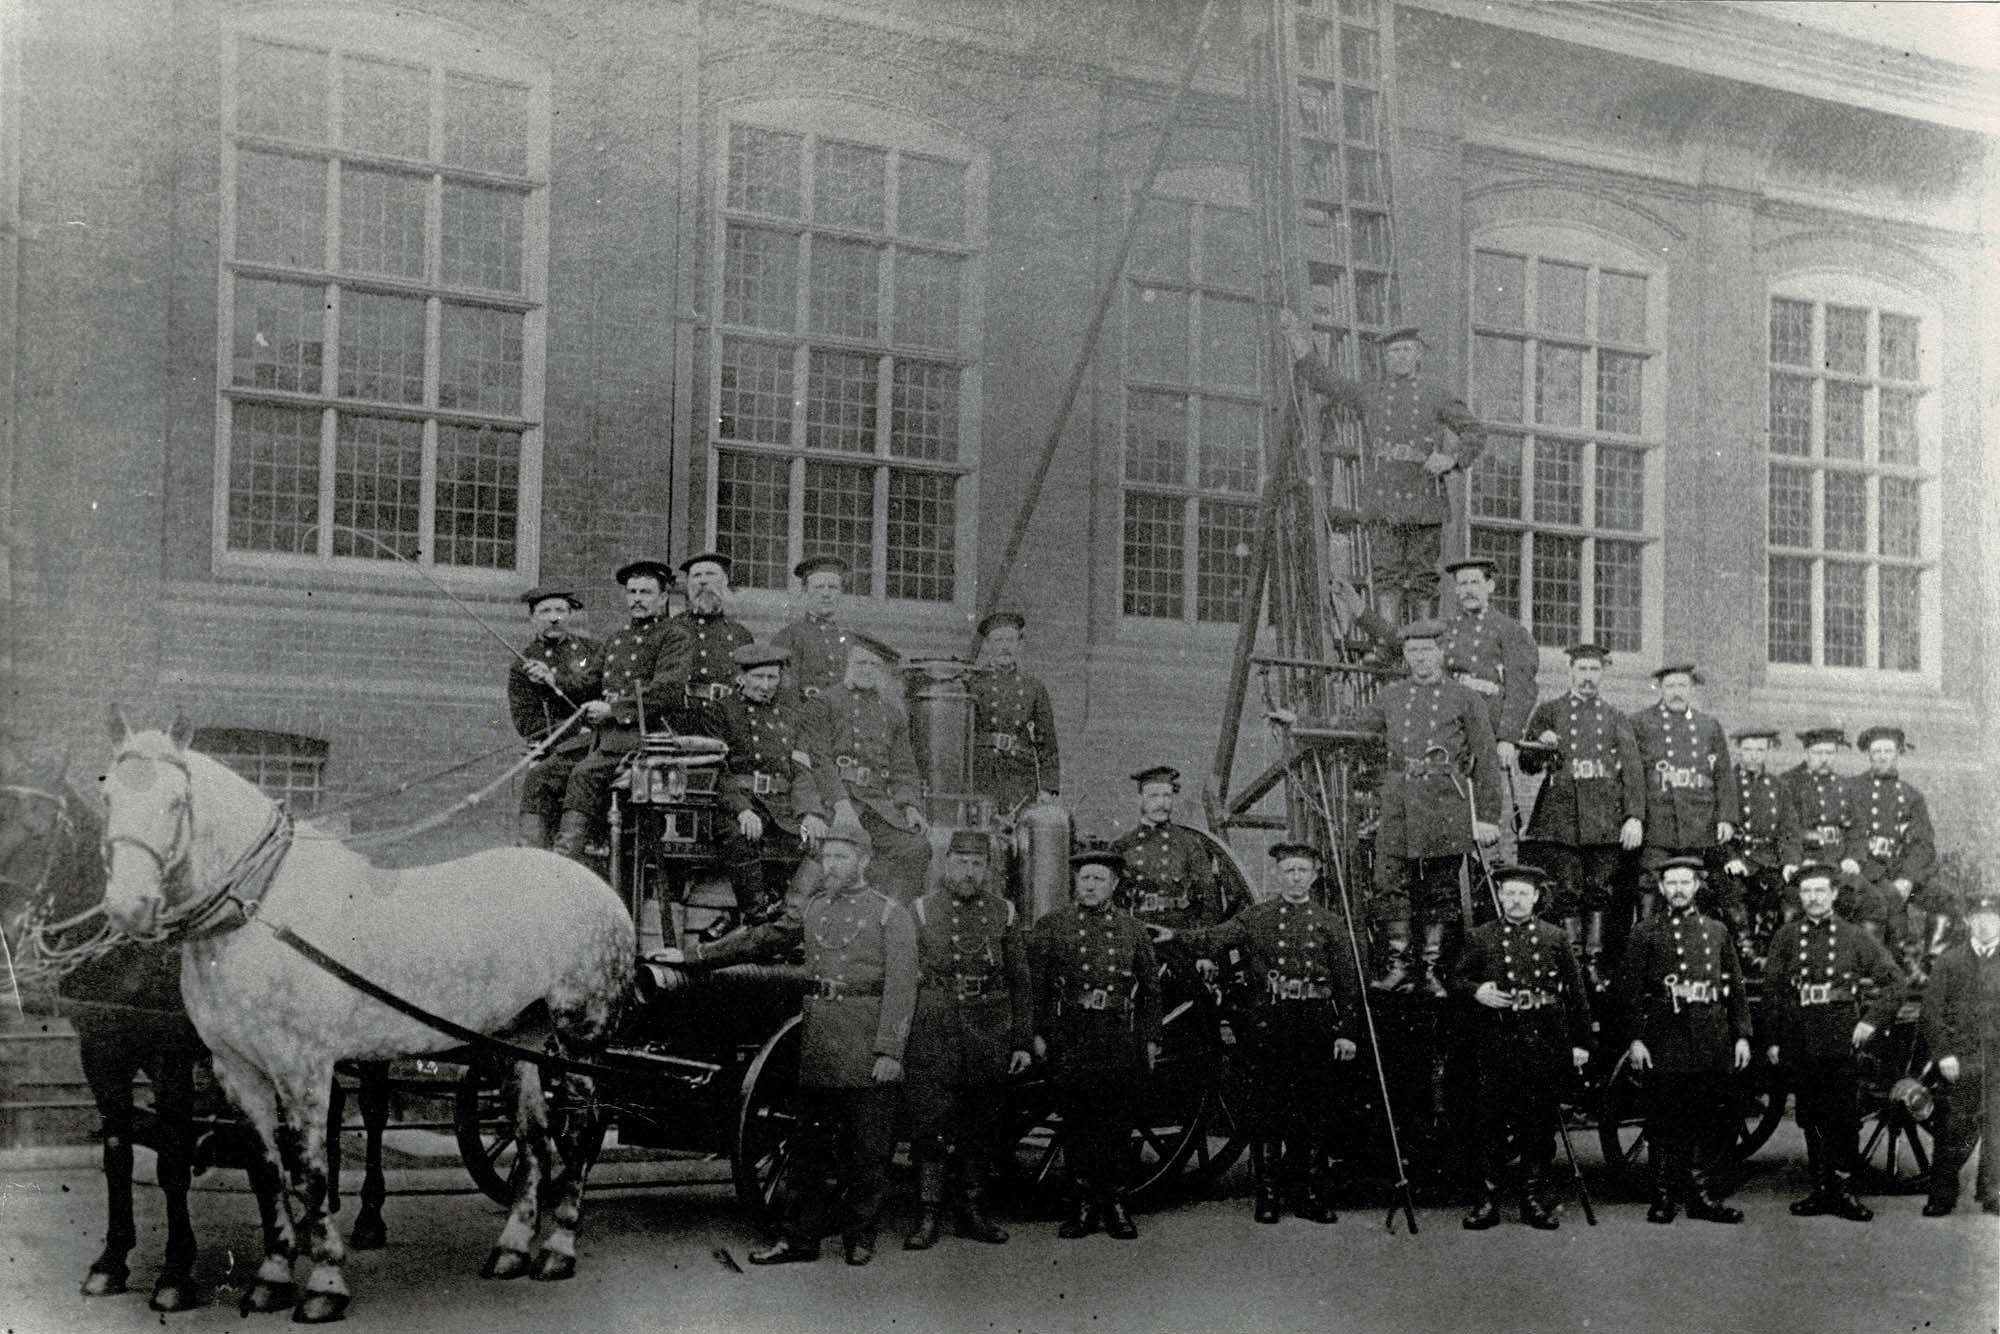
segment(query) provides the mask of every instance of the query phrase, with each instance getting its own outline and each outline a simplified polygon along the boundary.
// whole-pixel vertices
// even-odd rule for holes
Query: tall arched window
[[[921,122],[865,104],[819,99],[780,99],[734,109],[721,120],[712,293],[709,532],[734,559],[734,581],[744,587],[782,589],[801,554],[837,554],[850,561],[850,593],[878,598],[950,603],[960,596],[974,517],[968,492],[977,457],[985,168],[983,155]]]
[[[1930,303],[1873,278],[1840,272],[1790,274],[1773,284],[1769,301],[1767,556],[1767,660],[1773,664],[1919,674],[1936,667],[1935,580],[1939,530],[1936,489],[1939,312]]]
[[[1498,564],[1496,602],[1527,625],[1544,648],[1590,639],[1620,653],[1644,652],[1659,622],[1661,513],[1658,453],[1664,430],[1665,275],[1638,253],[1596,233],[1551,225],[1515,224],[1479,232],[1471,256],[1472,409],[1491,428],[1487,447],[1471,471],[1468,489],[1471,551]]]
[[[1260,263],[1257,225],[1240,172],[1196,168],[1164,175],[1147,201],[1127,266],[1124,294],[1121,609],[1126,616],[1193,622],[1233,622],[1239,619],[1256,532],[1263,469],[1261,353],[1265,336],[1256,305]]]
[[[249,13],[227,29],[224,49],[216,547],[218,563],[389,570],[399,555],[477,582],[513,583],[534,569],[541,429],[547,219],[548,77],[544,68],[461,30],[365,11],[321,7]]]

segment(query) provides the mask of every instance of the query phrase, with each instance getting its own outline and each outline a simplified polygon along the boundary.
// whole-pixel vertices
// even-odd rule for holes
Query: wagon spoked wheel
[[[519,1150],[503,1077],[485,1063],[475,1063],[468,1066],[454,1088],[454,1131],[462,1161],[476,1185],[488,1198],[506,1207],[513,1203],[512,1177]],[[567,1080],[544,1080],[549,1123],[560,1153],[563,1122],[568,1113]]]
[[[1881,1106],[1862,1119],[1859,1160],[1866,1190],[1873,1193],[1908,1194],[1928,1190],[1934,1155],[1933,1133],[1930,1126],[1916,1120],[1902,1103],[1886,1099]]]
[[[797,1085],[801,1043],[801,1015],[792,1015],[764,1043],[746,1070],[739,1095],[732,1161],[732,1177],[738,1200],[766,1232],[774,1234],[782,1218],[799,1116]]]
[[[1222,1116],[1222,1063],[1218,1013],[1205,990],[1170,1003],[1163,1022],[1162,1055],[1143,1085],[1134,1132],[1134,1166],[1126,1186],[1127,1196],[1143,1204],[1209,1186],[1242,1148]]]
[[[1650,1188],[1643,1083],[1630,1066],[1628,1053],[1622,1054],[1606,1080],[1599,1108],[1598,1134],[1605,1161],[1619,1187],[1630,1195],[1641,1196]],[[1741,1126],[1728,1158],[1732,1164],[1745,1161],[1768,1142],[1782,1120],[1786,1100],[1782,1092],[1773,1088],[1764,1072],[1754,1071],[1734,1086]]]

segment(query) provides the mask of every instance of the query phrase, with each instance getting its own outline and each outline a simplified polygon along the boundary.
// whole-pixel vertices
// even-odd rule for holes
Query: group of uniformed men
[[[850,1263],[870,1259],[899,1109],[906,1108],[920,1184],[912,1250],[936,1244],[949,1202],[961,1236],[1004,1242],[985,1209],[1002,1081],[1041,1059],[1059,1091],[1075,1204],[1059,1235],[1137,1235],[1121,1195],[1135,1091],[1159,1050],[1162,996],[1183,963],[1206,975],[1230,957],[1261,981],[1240,1045],[1259,1096],[1250,1111],[1257,1220],[1336,1218],[1327,1173],[1343,1074],[1357,1054],[1365,950],[1326,899],[1319,851],[1295,842],[1272,848],[1279,894],[1257,905],[1236,901],[1204,838],[1173,819],[1181,775],[1166,765],[1139,770],[1136,827],[1072,857],[1073,903],[1027,928],[993,882],[994,850],[983,832],[953,833],[937,890],[924,893],[930,851],[892,647],[838,623],[846,565],[828,556],[799,563],[807,611],[766,644],[726,616],[729,557],[712,551],[685,560],[688,612],[662,616],[675,571],[644,560],[619,569],[632,621],[601,648],[564,628],[577,595],[545,587],[524,597],[539,631],[509,676],[509,695],[521,734],[551,744],[523,789],[522,838],[581,853],[621,756],[658,722],[727,742],[725,861],[751,929],[661,959],[700,967],[803,948],[810,975],[801,1078],[808,1113],[784,1237],[750,1258],[765,1265],[817,1257],[832,1165],[845,1185],[841,1229]],[[1933,850],[1923,796],[1894,774],[1904,737],[1891,727],[1862,734],[1871,772],[1850,780],[1831,773],[1838,729],[1802,732],[1807,760],[1782,778],[1769,772],[1775,731],[1743,729],[1733,767],[1720,723],[1692,706],[1693,665],[1662,667],[1657,704],[1627,717],[1600,698],[1606,651],[1574,645],[1566,694],[1535,703],[1536,648],[1521,626],[1493,610],[1490,562],[1448,565],[1459,613],[1401,629],[1406,677],[1385,683],[1351,726],[1383,740],[1371,908],[1387,946],[1376,988],[1465,998],[1474,1020],[1476,1198],[1465,1227],[1492,1227],[1510,1166],[1528,1225],[1559,1225],[1547,1188],[1558,1092],[1594,1044],[1593,997],[1624,1017],[1631,1064],[1646,1073],[1656,1189],[1649,1219],[1739,1220],[1700,1166],[1730,1133],[1726,1079],[1751,1061],[1741,955],[1752,910],[1788,919],[1771,942],[1767,1054],[1797,1093],[1814,1186],[1793,1211],[1868,1218],[1851,1186],[1857,1120],[1855,1053],[1896,1010],[1906,979],[1879,940],[1896,940],[1907,904],[1932,915],[1922,943],[1939,952],[1950,907],[1925,891]],[[1025,618],[1003,611],[980,623],[988,670],[972,678],[975,786],[1007,809],[1060,794],[1059,748],[1047,688],[1019,668]],[[1953,1077],[1939,1161],[1963,1163],[1993,1086],[1981,1083],[1993,1022],[1999,899],[1972,906],[1972,940],[1937,964],[1944,997],[1925,1012]],[[1522,835],[1523,865],[1490,870],[1494,919],[1468,931],[1447,968],[1447,935],[1472,921],[1460,870],[1498,840],[1518,768],[1548,773]],[[762,881],[769,855],[814,846],[788,912]],[[1957,1187],[1940,1172],[1927,1213],[1948,1212]],[[1982,1163],[1981,1202],[2000,1200]],[[1697,910],[1706,889],[1722,921]]]

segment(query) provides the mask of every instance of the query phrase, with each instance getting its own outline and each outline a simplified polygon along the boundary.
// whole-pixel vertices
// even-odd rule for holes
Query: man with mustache
[[[1902,728],[1875,725],[1860,733],[1856,745],[1868,755],[1869,771],[1848,780],[1845,795],[1852,822],[1842,854],[1841,869],[1859,881],[1857,891],[1871,895],[1884,923],[1884,940],[1892,949],[1906,953],[1913,972],[1921,978],[1927,961],[1942,952],[1957,907],[1948,891],[1926,885],[1936,860],[1935,837],[1924,794],[1898,774],[1900,757],[1909,747]],[[1928,916],[1928,932],[1913,938],[1908,921],[1912,910]]]
[[[726,554],[712,551],[689,556],[679,565],[685,580],[688,603],[685,613],[669,622],[655,675],[649,687],[670,715],[673,726],[680,731],[709,734],[717,730],[718,718],[715,706],[733,691],[736,672],[733,651],[755,641],[751,631],[728,617],[727,604],[732,561]]]
[[[900,695],[894,672],[901,660],[896,650],[876,638],[855,632],[850,643],[843,680],[807,702],[802,714],[805,741],[816,783],[834,815],[860,824],[870,832],[878,878],[883,891],[905,902],[925,892],[930,856],[927,819],[920,805],[921,787],[906,717],[896,700]]]
[[[720,794],[728,819],[722,831],[721,850],[740,912],[750,918],[765,909],[768,897],[765,868],[766,857],[794,860],[827,832],[826,811],[810,766],[801,762],[805,738],[798,709],[778,694],[787,651],[772,645],[753,643],[734,650],[732,658],[737,670],[734,693],[712,707],[716,736],[728,745]]]
[[[506,680],[510,715],[516,730],[530,745],[543,743],[563,722],[599,693],[603,663],[597,643],[566,628],[571,615],[582,609],[582,601],[572,590],[541,586],[521,596],[537,629],[534,637],[511,666]],[[580,718],[549,743],[541,759],[525,772],[520,799],[518,843],[522,846],[549,848],[558,829],[568,778],[590,746],[590,731]]]
[[[1837,751],[1849,745],[1843,728],[1824,726],[1802,730],[1795,734],[1806,752],[1802,761],[1783,773],[1781,780],[1800,822],[1801,855],[1836,865],[1843,851],[1851,818],[1846,802],[1846,780],[1832,766]],[[1835,911],[1844,919],[1858,922],[1865,916],[1863,898],[1872,900],[1873,895],[1857,895],[1852,886],[1836,900]],[[1787,919],[1798,915],[1799,907],[1795,888],[1786,886],[1784,912]]]
[[[586,721],[596,728],[591,753],[577,764],[565,786],[562,815],[553,850],[582,861],[587,839],[605,810],[613,778],[625,756],[641,747],[643,729],[659,728],[666,703],[651,685],[661,659],[667,632],[666,599],[675,579],[671,568],[662,562],[642,559],[621,567],[614,576],[625,592],[630,621],[604,643],[601,697],[584,703]]]
[[[985,645],[985,671],[974,676],[969,686],[973,715],[973,789],[992,798],[999,813],[1005,815],[1029,798],[1052,802],[1060,791],[1061,771],[1054,715],[1049,692],[1039,679],[1019,669],[1020,654],[1025,635],[1025,617],[1015,611],[997,611],[980,620],[978,632]]]
[[[1731,840],[1738,817],[1736,784],[1730,779],[1730,757],[1723,727],[1715,717],[1694,708],[1692,690],[1703,681],[1693,663],[1664,664],[1651,675],[1660,697],[1654,705],[1630,714],[1647,785],[1640,858],[1641,914],[1648,912],[1655,896],[1648,887],[1657,882],[1658,871],[1669,859],[1689,856],[1713,860],[1719,870],[1718,845]]]
[[[1523,839],[1523,857],[1549,871],[1550,914],[1563,922],[1574,948],[1581,950],[1590,987],[1601,991],[1608,983],[1606,959],[1615,962],[1622,952],[1631,921],[1631,904],[1619,900],[1622,857],[1641,846],[1647,782],[1630,720],[1602,699],[1601,683],[1610,653],[1597,644],[1581,643],[1568,648],[1570,687],[1566,695],[1538,704],[1526,723],[1525,736],[1545,749],[1535,761],[1546,773]],[[1607,915],[1620,927],[1607,941]]]
[[[1721,899],[1728,919],[1732,906],[1746,924],[1754,923],[1760,914],[1777,914],[1784,900],[1788,883],[1804,860],[1800,825],[1788,786],[1770,770],[1770,755],[1779,735],[1775,728],[1753,727],[1736,730],[1737,760],[1734,770],[1739,820],[1725,849]],[[1740,930],[1736,943],[1740,955],[1754,965],[1762,961],[1751,932]]]

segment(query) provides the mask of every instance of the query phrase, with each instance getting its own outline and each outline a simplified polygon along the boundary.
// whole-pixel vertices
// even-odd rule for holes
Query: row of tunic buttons
[[[1810,984],[1811,965],[1809,956],[1810,936],[1817,928],[1807,919],[1802,919],[1805,923],[1800,930],[1797,980],[1799,985]],[[1825,977],[1830,980],[1835,976],[1836,944],[1837,926],[1833,917],[1826,918],[1825,931],[1827,951],[1824,972]]]
[[[1682,929],[1684,924],[1699,917],[1696,912],[1692,909],[1673,916],[1672,925],[1676,954],[1681,961],[1680,968],[1682,981],[1712,980],[1716,974],[1716,966],[1713,952],[1709,949],[1710,937],[1706,921],[1696,921],[1697,943],[1702,952],[1701,963],[1703,970],[1703,978],[1690,978],[1685,971],[1687,955]]]
[[[1529,962],[1529,978],[1527,983],[1521,982],[1514,968],[1513,939],[1516,929],[1515,924],[1502,922],[1502,944],[1503,958],[1510,987],[1534,984],[1541,979],[1554,979],[1558,974],[1553,966],[1545,968],[1541,945],[1541,936],[1532,922],[1523,925],[1520,929],[1526,936],[1532,951]]]

